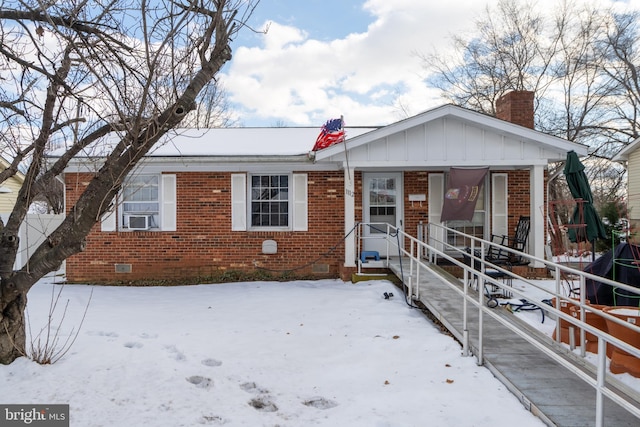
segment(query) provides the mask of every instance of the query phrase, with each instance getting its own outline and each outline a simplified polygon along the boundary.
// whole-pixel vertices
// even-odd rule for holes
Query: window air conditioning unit
[[[128,228],[131,230],[149,230],[149,215],[130,215],[126,218],[128,218]]]

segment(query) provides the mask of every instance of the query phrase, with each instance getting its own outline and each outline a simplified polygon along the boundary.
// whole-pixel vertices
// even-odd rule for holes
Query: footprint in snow
[[[262,396],[253,399],[249,401],[249,405],[253,407],[257,410],[263,412],[274,412],[278,411],[278,407],[266,396]]]
[[[199,388],[207,389],[213,386],[213,380],[209,378],[197,375],[189,377],[185,379],[192,384]]]
[[[222,362],[215,359],[209,358],[210,359],[205,359],[201,361],[201,364],[206,366],[213,367],[217,367],[222,365]]]
[[[201,420],[200,420],[199,424],[210,424],[223,425],[227,423],[228,421],[222,417],[215,415],[203,415]]]
[[[254,382],[247,382],[240,385],[240,388],[246,392],[254,394],[261,394],[268,393],[268,390],[258,387],[256,383]]]
[[[130,348],[142,348],[143,346],[143,344],[138,342],[126,342],[124,345],[125,347]]]
[[[182,361],[186,360],[186,356],[174,345],[169,345],[164,348],[170,353],[172,358],[173,358],[177,361]]]
[[[326,399],[322,397],[314,397],[307,400],[303,401],[304,406],[312,407],[323,410],[332,408],[338,406],[338,404],[332,400]]]
[[[153,334],[143,333],[139,335],[140,338],[145,339],[154,339],[158,337],[158,335],[157,334]]]
[[[96,331],[88,331],[87,334],[91,336],[103,336],[112,338],[116,338],[119,336],[116,332]]]

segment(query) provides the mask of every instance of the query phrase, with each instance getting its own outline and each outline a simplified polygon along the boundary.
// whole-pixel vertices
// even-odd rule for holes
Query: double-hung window
[[[162,231],[175,231],[177,226],[176,174],[140,174],[130,175],[123,184],[121,192],[117,195],[113,202],[112,209],[101,218],[101,230],[106,232],[113,231],[132,231],[139,230]]]
[[[289,175],[251,175],[251,227],[289,227]]]
[[[122,220],[123,228],[127,229],[143,229],[158,228],[159,224],[159,213],[160,209],[159,192],[159,175],[137,175],[129,178],[123,187],[122,196]]]
[[[308,231],[308,204],[307,173],[250,173],[231,174],[232,231],[264,230],[269,229],[279,231]]]

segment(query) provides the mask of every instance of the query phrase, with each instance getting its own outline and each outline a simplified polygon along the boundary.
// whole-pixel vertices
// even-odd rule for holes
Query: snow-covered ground
[[[385,281],[350,283],[338,281],[257,282],[173,287],[94,287],[78,285],[60,286],[45,278],[30,291],[28,309],[31,330],[34,335],[47,324],[50,304],[58,291],[62,291],[52,325],[61,342],[74,337],[88,303],[88,312],[73,346],[55,365],[39,365],[23,357],[9,366],[0,366],[0,404],[70,404],[71,426],[183,426],[206,425],[250,426],[477,426],[542,426],[542,422],[528,412],[512,394],[472,357],[462,357],[459,344],[441,332],[417,310],[408,307],[396,287]],[[68,300],[68,307],[61,326],[57,328]],[[385,300],[384,292],[396,295]]]

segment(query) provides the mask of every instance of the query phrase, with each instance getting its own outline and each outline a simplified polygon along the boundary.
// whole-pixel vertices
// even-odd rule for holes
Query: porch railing
[[[609,398],[640,419],[639,393],[611,378],[606,367],[606,347],[611,344],[640,359],[640,348],[635,347],[586,322],[586,312],[594,313],[605,319],[640,333],[640,327],[624,321],[601,310],[589,309],[589,303],[586,297],[586,283],[587,279],[627,291],[640,297],[640,289],[618,282],[504,247],[499,248],[539,266],[543,265],[555,278],[555,286],[551,290],[537,282],[519,275],[503,265],[492,264],[484,255],[495,243],[469,235],[463,235],[459,231],[436,224],[425,224],[420,226],[415,237],[389,224],[370,224],[362,223],[357,226],[357,248],[362,248],[363,239],[383,239],[387,249],[383,264],[390,268],[390,259],[397,258],[405,268],[403,280],[408,298],[420,300],[421,273],[427,269],[433,274],[439,273],[429,266],[441,260],[462,269],[462,287],[443,279],[446,284],[461,297],[463,316],[462,337],[463,355],[472,356],[469,333],[469,316],[472,310],[477,310],[478,344],[475,356],[479,365],[483,365],[483,331],[485,327],[484,317],[489,316],[511,330],[591,386],[596,389],[596,427],[604,426],[604,396]],[[587,332],[597,337],[598,354],[595,365],[587,360],[585,346],[581,344],[579,355],[582,359],[582,364],[595,372],[595,377],[584,371],[554,349],[551,336],[548,343],[540,342],[523,323],[508,321],[486,305],[482,288],[485,284],[513,294],[515,298],[521,298],[543,309],[558,320],[556,324],[556,342],[561,340],[561,319],[580,330],[580,342],[585,343]],[[508,286],[509,281],[498,279],[486,274],[486,269],[496,270],[523,285],[524,289]],[[578,319],[560,310],[561,301],[571,299],[580,315]],[[462,248],[447,243],[450,234],[460,234],[460,238],[470,242],[469,252]],[[364,236],[364,228],[373,226],[385,232]],[[571,295],[573,287],[564,282],[569,278],[578,285],[575,295]],[[474,276],[478,278],[478,292],[470,292]],[[636,399],[633,403],[615,389],[623,390]],[[532,289],[539,295],[545,295],[545,299],[532,297]],[[472,261],[468,264],[462,260],[466,254]],[[556,302],[553,307],[544,301],[552,299]],[[616,388],[609,388],[608,383],[616,383]]]

